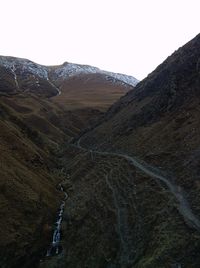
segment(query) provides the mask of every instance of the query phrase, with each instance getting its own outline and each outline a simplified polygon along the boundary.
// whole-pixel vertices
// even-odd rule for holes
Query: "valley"
[[[1,152],[0,157],[0,186],[1,190],[0,204],[1,208],[0,235],[0,267],[38,267],[40,259],[44,258],[52,240],[58,207],[63,205],[63,198],[58,186],[61,182],[65,180],[63,169],[59,156],[62,151],[62,147],[72,139],[79,134],[81,130],[87,128],[103,115],[105,108],[103,102],[101,107],[93,105],[93,107],[80,105],[78,108],[74,107],[72,112],[67,105],[68,98],[62,104],[58,101],[54,101],[54,97],[64,93],[55,82],[50,80],[47,67],[41,66],[27,60],[10,57],[0,57],[0,124],[1,128],[0,137],[0,148]],[[104,87],[107,86],[107,93],[115,89],[112,83],[104,81],[102,76],[102,84],[97,87],[105,95],[106,90],[102,91]],[[113,98],[109,99],[109,93],[106,101],[111,102],[127,91],[127,87],[133,88],[127,85],[121,86],[122,82],[116,81],[116,87],[121,87],[121,93]],[[91,86],[91,95],[94,100],[95,96],[95,83],[93,82],[93,92]],[[57,226],[57,235],[60,236],[61,222]],[[78,102],[79,94],[77,94],[77,104]],[[86,91],[86,87],[81,90]]]
[[[0,232],[0,266],[6,268],[28,267],[39,268],[78,268],[82,267],[95,268],[198,268],[200,261],[200,196],[199,167],[200,161],[199,140],[199,123],[200,71],[199,67],[200,53],[200,34],[176,51],[141,82],[132,77],[103,71],[95,67],[68,63],[58,66],[42,66],[24,59],[0,57],[0,165],[0,205],[1,209]]]

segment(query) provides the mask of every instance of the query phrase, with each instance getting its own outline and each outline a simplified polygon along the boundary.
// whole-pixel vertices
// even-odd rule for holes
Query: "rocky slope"
[[[112,106],[97,126],[77,139],[74,147],[66,148],[64,160],[68,154],[65,168],[71,175],[70,179],[66,182],[65,187],[69,195],[63,228],[64,236],[63,241],[64,251],[62,256],[44,262],[40,267],[134,267],[139,268],[199,267],[200,257],[199,251],[200,245],[199,167],[200,160],[199,156],[200,132],[199,126],[200,68],[200,34],[173,54],[143,81]]]

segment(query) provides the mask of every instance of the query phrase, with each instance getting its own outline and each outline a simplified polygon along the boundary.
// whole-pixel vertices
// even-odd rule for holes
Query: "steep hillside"
[[[72,147],[66,148],[65,157],[68,155],[65,169],[72,175],[65,185],[65,189],[69,193],[63,226],[64,237],[63,242],[65,250],[62,256],[56,257],[52,260],[46,260],[40,267],[129,267],[144,268],[199,267],[200,257],[200,229],[199,166],[200,160],[199,155],[200,133],[199,124],[200,70],[200,35],[178,50],[144,80],[111,107],[99,125],[81,136]]]
[[[99,94],[105,95],[112,91],[117,93],[114,97],[104,96],[104,102],[98,99],[98,105],[85,105],[81,106],[78,101],[80,97],[77,91],[73,95],[77,97],[72,107],[65,104],[71,100],[66,99],[54,81],[49,78],[50,67],[42,66],[25,59],[21,59],[10,57],[0,57],[0,172],[0,210],[1,214],[0,221],[0,267],[8,268],[19,267],[38,267],[40,258],[44,258],[51,240],[58,208],[63,197],[58,188],[59,183],[65,179],[66,173],[60,157],[64,145],[99,118],[103,114],[97,108],[105,108],[105,102],[107,106],[127,91],[128,87],[121,82],[105,82],[105,76],[98,80],[98,75],[92,78],[93,96],[97,83]],[[89,74],[79,74],[75,78],[63,77],[63,83],[66,90],[71,89],[77,90],[77,83],[86,92],[88,87],[83,85]],[[55,100],[55,96],[62,98],[66,101]],[[87,97],[82,101],[87,103]],[[104,89],[107,85],[108,91]]]
[[[4,154],[1,154],[2,202],[2,210],[5,215],[0,222],[1,226],[1,267],[30,267],[34,265],[41,268],[77,268],[81,267],[96,268],[188,268],[199,268],[200,258],[200,189],[199,174],[200,155],[199,151],[200,137],[199,121],[200,115],[199,107],[200,89],[200,34],[173,54],[144,80],[137,85],[134,90],[129,90],[123,81],[107,79],[108,75],[100,72],[94,67],[71,65],[67,63],[60,67],[50,67],[49,81],[57,88],[57,96],[50,99],[35,90],[21,91],[14,95],[11,89],[14,76],[6,81],[8,89],[6,93],[2,90],[1,103],[1,147]],[[95,99],[90,99],[92,90],[96,89],[97,101],[90,111],[93,115],[93,108],[106,109],[105,100],[98,96],[97,91],[118,93],[126,89],[128,93],[112,106],[99,122],[89,126],[86,122],[89,114],[80,113],[79,107],[91,106]],[[52,242],[53,254],[44,257],[52,232],[51,227],[58,203],[64,200],[63,206],[55,218],[59,239]],[[59,182],[61,190],[67,193],[65,197],[55,189]],[[76,136],[85,125],[91,130],[84,130],[82,135]],[[75,97],[74,90],[83,93]],[[73,113],[68,111],[69,107],[74,107]],[[83,126],[79,127],[79,120],[83,121]],[[61,76],[67,71],[67,78]],[[62,94],[67,101],[61,101]],[[36,261],[42,256],[40,263]]]
[[[52,224],[62,196],[56,189],[56,185],[63,179],[58,170],[59,163],[56,158],[62,144],[78,133],[79,129],[78,123],[75,122],[81,119],[64,111],[47,100],[36,97],[38,96],[21,95],[20,96],[2,97],[0,99],[0,185],[0,205],[1,209],[0,230],[0,267],[35,267],[41,256],[44,256],[47,246],[51,238],[52,228]]]
[[[133,92],[131,91],[118,102],[113,105],[105,116],[105,122],[95,129],[81,138],[81,144],[85,144],[103,149],[121,150],[129,152],[131,154],[140,156],[159,161],[165,161],[171,158],[171,162],[166,167],[170,169],[177,168],[177,160],[185,169],[193,162],[188,159],[198,156],[199,138],[199,111],[200,81],[200,35],[199,35],[183,47],[178,50],[145,79],[137,85]]]

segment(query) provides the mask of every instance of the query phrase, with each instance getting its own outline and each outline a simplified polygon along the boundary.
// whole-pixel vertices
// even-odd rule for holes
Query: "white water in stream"
[[[60,242],[61,238],[61,224],[62,222],[64,209],[65,205],[65,201],[68,197],[67,193],[65,192],[61,183],[58,186],[60,191],[62,191],[64,193],[65,197],[60,206],[60,209],[58,214],[56,223],[55,224],[55,229],[53,235],[52,241],[46,255],[48,257],[59,254],[61,250]]]

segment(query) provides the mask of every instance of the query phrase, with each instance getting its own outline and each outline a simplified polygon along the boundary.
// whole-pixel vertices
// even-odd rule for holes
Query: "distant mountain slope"
[[[53,81],[59,83],[59,81],[74,76],[86,74],[100,74],[105,75],[105,79],[110,82],[116,83],[119,82],[134,86],[139,82],[136,78],[123,74],[105,71],[93,66],[76,64],[72,63],[65,62],[63,65],[51,67],[51,70],[50,75]]]
[[[81,73],[81,74],[69,77],[69,78],[64,80],[60,86],[61,94],[53,98],[56,103],[63,104],[67,109],[72,110],[89,107],[97,110],[103,111],[107,110],[110,106],[112,104],[122,96],[129,91],[133,89],[132,86],[119,82],[108,81],[104,74],[99,73],[85,74]]]
[[[106,110],[116,101],[122,96],[134,87],[139,81],[133,77],[121,74],[112,73],[112,72],[103,71],[98,68],[86,65],[82,65],[71,63],[65,63],[59,66],[50,67],[50,71],[49,76],[55,85],[58,86],[62,94],[57,96],[54,100],[58,103],[63,104],[70,109],[74,110],[75,109],[84,108],[88,107],[98,109],[102,111]]]
[[[80,109],[89,107],[90,108],[105,110],[114,102],[122,96],[129,90],[138,83],[138,80],[130,76],[103,71],[95,67],[70,63],[65,63],[59,66],[46,66],[40,65],[26,59],[0,56],[0,94],[15,94],[27,92],[36,94],[41,96],[52,97],[62,94],[59,98],[56,98],[56,102],[65,105],[70,109]],[[101,75],[101,80],[97,79]],[[97,83],[95,85],[95,78]]]

